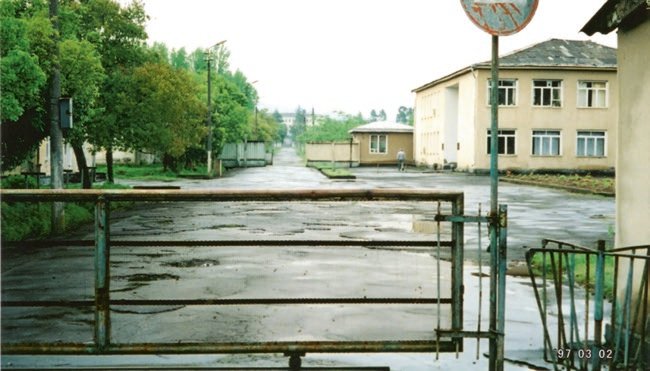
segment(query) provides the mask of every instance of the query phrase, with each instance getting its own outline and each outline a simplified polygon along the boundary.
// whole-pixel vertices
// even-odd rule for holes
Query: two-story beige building
[[[504,170],[526,171],[534,170],[611,170],[615,167],[616,125],[618,100],[616,49],[590,42],[552,39],[500,57],[499,86],[499,131],[498,135],[499,169]],[[491,70],[490,61],[466,67],[415,89],[414,159],[417,164],[435,167],[451,166],[460,170],[482,172],[490,169],[490,108]]]

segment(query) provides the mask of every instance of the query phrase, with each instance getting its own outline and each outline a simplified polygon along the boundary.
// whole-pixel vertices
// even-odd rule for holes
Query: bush
[[[24,176],[20,175],[12,175],[2,180],[1,187],[3,189],[25,189],[25,180]],[[28,188],[37,188],[37,183],[35,177],[28,177],[27,182]]]
[[[30,239],[40,239],[49,235],[51,228],[51,203],[14,202],[16,203],[1,202],[1,212],[2,232],[1,237],[2,241],[12,242]],[[92,222],[94,218],[94,206],[92,202],[79,203],[69,202],[64,205],[66,224],[66,228],[70,230],[86,223]],[[107,183],[93,188],[100,189],[126,189],[130,188],[129,186]],[[128,207],[132,204],[128,202],[120,202],[111,204],[111,209]],[[10,178],[5,179],[8,180],[7,185],[16,185],[15,180]],[[19,177],[22,182],[18,188],[24,187],[24,178]],[[6,183],[3,180],[3,189]]]

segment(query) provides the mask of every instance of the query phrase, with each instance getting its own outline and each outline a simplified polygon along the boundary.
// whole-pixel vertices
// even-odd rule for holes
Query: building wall
[[[353,139],[355,142],[359,142],[360,163],[361,165],[384,164],[397,164],[397,154],[400,149],[403,149],[405,153],[407,163],[412,162],[413,160],[413,133],[353,133]],[[385,154],[374,153],[370,153],[370,135],[387,135],[387,150]]]
[[[515,106],[499,106],[499,130],[514,130],[515,142],[515,153],[499,155],[499,169],[518,170],[546,169],[553,170],[607,170],[615,168],[617,134],[615,129],[618,111],[618,83],[615,70],[550,70],[502,69],[499,74],[499,80],[509,79],[517,81]],[[491,76],[490,69],[467,70],[467,72],[416,94],[416,116],[414,134],[414,153],[416,163],[427,166],[441,166],[454,161],[460,170],[488,170],[491,164],[486,143],[491,122],[488,83]],[[581,108],[577,106],[579,81],[607,81],[607,104],[605,108]],[[533,105],[533,80],[548,80],[562,80],[561,96],[562,107],[541,107]],[[605,156],[577,156],[578,131],[596,131],[605,133]],[[533,133],[537,130],[551,130],[560,132],[560,155],[533,155]]]
[[[474,136],[473,122],[475,113],[474,102],[476,94],[474,74],[468,73],[437,85],[416,94],[416,101],[414,133],[414,160],[419,165],[441,167],[450,162],[471,166],[474,162],[473,155],[474,150],[472,145]]]
[[[616,132],[615,128],[618,110],[618,85],[615,71],[594,71],[546,70],[542,71],[520,70],[500,70],[499,79],[515,79],[517,83],[516,106],[499,106],[499,129],[515,129],[516,145],[515,155],[499,155],[499,168],[519,170],[538,169],[555,169],[598,170],[611,169],[615,167]],[[490,127],[490,108],[488,98],[488,83],[490,76],[490,70],[480,70],[477,82],[477,104],[476,169],[490,169],[490,157],[487,151],[487,133]],[[607,108],[578,108],[578,81],[607,81]],[[562,107],[541,107],[533,105],[533,80],[547,80],[562,80]],[[593,130],[605,132],[605,157],[593,157],[577,156],[577,130]],[[560,130],[560,156],[532,155],[533,130]]]
[[[340,164],[348,166],[358,166],[360,157],[359,148],[360,144],[356,142],[347,141],[345,142],[313,143],[307,143],[305,151],[306,155],[306,160],[308,164],[315,163],[331,163]]]
[[[650,244],[650,231],[648,225],[650,218],[650,103],[650,90],[648,84],[650,77],[647,62],[650,58],[650,21],[647,20],[631,30],[618,30],[618,54],[620,93],[620,110],[618,131],[617,172],[616,192],[617,198],[616,245],[620,247]]]

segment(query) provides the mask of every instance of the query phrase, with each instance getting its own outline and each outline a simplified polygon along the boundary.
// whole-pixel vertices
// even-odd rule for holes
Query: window
[[[585,81],[578,81],[578,107],[585,108],[607,108],[607,82]]]
[[[385,135],[370,135],[370,153],[386,154],[387,152],[387,136]]]
[[[550,107],[562,107],[562,80],[533,80],[533,106]]]
[[[577,147],[576,156],[592,156],[601,157],[605,156],[605,131],[577,131]]]
[[[498,130],[498,137],[497,142],[498,150],[498,154],[515,155],[516,141],[515,130]],[[487,153],[490,154],[491,152],[491,130],[487,130]]]
[[[513,79],[507,79],[503,80],[498,80],[498,106],[515,106],[517,98],[517,80]],[[492,83],[491,79],[488,79],[488,104],[491,104],[491,91]]]
[[[533,155],[552,156],[560,156],[560,131],[550,130],[533,130],[532,153]]]

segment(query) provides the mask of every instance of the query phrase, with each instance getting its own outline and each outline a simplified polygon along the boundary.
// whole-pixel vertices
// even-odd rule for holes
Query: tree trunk
[[[72,146],[75,156],[76,160],[81,176],[82,185],[82,189],[92,189],[92,183],[90,179],[90,175],[85,155],[83,151],[83,146],[74,145]]]
[[[114,183],[113,154],[112,149],[107,149],[106,151],[106,155],[107,175],[107,181],[110,183]]]

